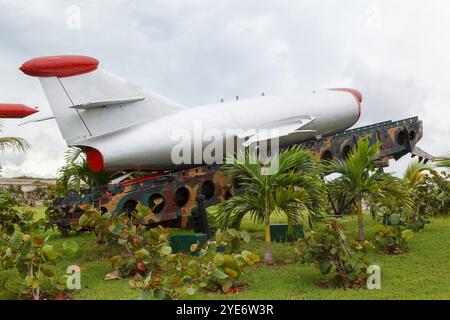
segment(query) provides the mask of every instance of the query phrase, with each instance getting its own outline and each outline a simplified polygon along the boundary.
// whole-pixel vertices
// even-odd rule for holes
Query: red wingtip
[[[58,56],[51,56],[35,58],[24,63],[19,69],[27,75],[38,77],[57,77],[61,78],[79,75],[91,72],[97,69],[99,62],[97,59],[87,56],[65,55]]]
[[[38,110],[34,108],[21,104],[0,104],[0,118],[23,118],[35,113],[39,111]]]

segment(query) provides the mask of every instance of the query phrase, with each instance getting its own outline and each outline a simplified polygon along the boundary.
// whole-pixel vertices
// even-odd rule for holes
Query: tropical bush
[[[14,230],[14,225],[18,225],[22,230],[30,230],[33,225],[33,211],[26,209],[18,209],[23,203],[21,198],[19,198],[10,193],[6,192],[0,192],[0,226],[5,233],[11,234]]]
[[[422,232],[427,224],[430,224],[431,222],[427,217],[423,216],[415,216],[413,219],[409,220],[407,220],[405,228],[409,229],[414,232]]]
[[[396,190],[391,194],[383,194],[382,196],[372,195],[370,198],[370,212],[373,218],[380,221],[384,225],[388,225],[391,216],[395,217],[396,216],[400,217],[402,225],[406,228],[413,230],[415,232],[422,231],[429,221],[423,217],[414,213],[414,199],[412,195],[412,191],[402,180],[390,187],[391,190]]]
[[[388,225],[380,225],[376,226],[376,231],[374,241],[378,251],[388,254],[398,254],[403,253],[408,251],[408,240],[412,238],[413,232],[409,229],[401,226],[405,224],[405,220],[401,216],[397,214],[393,214],[389,216]]]
[[[37,236],[32,232],[23,232],[18,225],[14,225],[14,232],[10,235],[0,228],[0,269],[3,270],[15,269],[20,275],[20,280],[16,280],[11,273],[2,272],[0,280],[0,291],[7,291],[18,295],[19,297],[30,298],[37,300],[44,298],[53,298],[60,293],[66,291],[66,276],[60,273],[55,265],[62,255],[71,256],[75,254],[78,248],[76,243],[72,241],[68,241],[63,244],[63,251],[59,252],[49,242],[49,237],[44,238]]]
[[[142,226],[150,220],[150,210],[144,206],[139,205],[136,211],[131,216],[125,213],[117,215],[108,212],[103,214],[97,210],[88,208],[79,220],[79,226],[91,229],[96,233],[99,240],[96,242],[106,242],[120,248],[120,254],[114,256],[110,258],[113,266],[113,272],[106,276],[110,279],[133,276],[137,274],[142,276],[146,274],[160,263],[159,259],[172,249],[169,247],[170,229],[158,228],[148,229]]]
[[[449,176],[446,171],[439,173],[428,166],[415,161],[409,164],[406,169],[401,180],[390,187],[393,192],[390,194],[371,195],[370,200],[371,206],[370,211],[374,217],[381,217],[383,220],[383,224],[388,224],[389,218],[392,214],[400,216],[401,223],[402,227],[407,228],[415,232],[422,231],[426,224],[431,223],[429,218],[437,215],[448,214],[450,206],[450,193]]]
[[[98,210],[90,207],[87,207],[84,211],[83,215],[79,218],[79,222],[78,224],[80,229],[84,228],[85,229],[92,231],[96,234],[97,238],[97,243],[105,243],[107,236],[110,233],[106,225],[109,219],[113,217],[111,213],[104,214]],[[111,242],[111,235],[110,240]]]
[[[362,286],[367,279],[366,268],[370,264],[366,256],[369,251],[374,249],[374,245],[367,241],[361,243],[357,241],[348,239],[344,232],[342,225],[338,223],[335,219],[325,219],[321,231],[310,231],[306,233],[305,237],[296,243],[296,251],[299,256],[301,263],[316,265],[322,275],[329,275],[332,277],[323,283],[332,287],[341,287],[345,288],[358,287]]]
[[[172,250],[169,244],[170,236],[170,230],[160,227],[147,230],[147,229],[140,226],[126,226],[126,222],[127,216],[122,215],[110,224],[111,230],[111,235],[117,237],[117,243],[125,250],[121,250],[119,254],[110,258],[113,267],[113,271],[108,278],[114,278],[118,270],[121,277],[128,277],[137,275],[144,276],[162,264],[167,254],[171,254]]]
[[[215,238],[217,246],[222,247],[226,253],[239,253],[242,249],[242,244],[250,242],[250,236],[248,232],[244,230],[240,231],[230,228],[223,232],[219,230],[215,232]]]
[[[182,253],[174,254],[168,252],[165,256],[165,260],[144,279],[130,281],[130,287],[142,290],[140,299],[186,299],[195,295],[195,293],[203,290],[228,292],[233,288],[240,284],[240,276],[246,267],[252,266],[260,261],[258,256],[248,251],[243,251],[239,254],[218,253],[216,243],[206,243],[200,251],[199,257],[193,257]],[[191,249],[196,252],[196,246]]]
[[[244,268],[259,262],[259,257],[248,251],[240,251],[241,243],[250,241],[248,233],[234,230],[226,230],[217,234],[217,242],[206,244],[199,250],[197,243],[191,246],[191,251],[200,253],[198,257],[179,253],[173,254],[170,245],[171,230],[160,227],[148,228],[144,226],[150,219],[150,211],[146,206],[138,205],[135,212],[130,215],[126,214],[114,215],[110,213],[103,214],[93,209],[88,209],[79,220],[80,226],[93,230],[104,239],[106,243],[118,248],[119,253],[110,258],[113,270],[106,276],[105,280],[110,280],[122,278],[132,278],[129,285],[142,291],[141,299],[177,299],[186,298],[201,290],[216,290],[220,288],[224,293],[239,284],[239,278]],[[223,253],[216,252],[218,245],[223,249]]]
[[[450,174],[444,171],[438,172],[435,170],[431,170],[423,179],[420,185],[417,186],[414,197],[414,201],[416,204],[416,211],[417,215],[427,217],[442,215],[448,215],[450,212]]]

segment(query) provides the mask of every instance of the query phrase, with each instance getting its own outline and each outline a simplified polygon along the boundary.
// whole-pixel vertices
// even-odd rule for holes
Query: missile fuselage
[[[360,104],[355,97],[347,92],[338,92],[325,90],[311,93],[280,96],[267,96],[224,103],[213,104],[189,108],[161,118],[149,121],[127,128],[86,140],[81,146],[87,146],[101,153],[103,160],[103,166],[97,163],[96,167],[102,167],[107,170],[141,169],[150,170],[169,170],[186,168],[205,163],[196,157],[195,150],[200,148],[198,142],[200,138],[202,152],[211,144],[213,139],[222,139],[217,145],[222,145],[224,149],[223,155],[236,149],[227,150],[226,145],[234,147],[236,130],[246,131],[251,130],[275,129],[286,124],[299,123],[299,127],[306,116],[313,119],[300,130],[279,138],[279,146],[298,143],[344,131],[356,123],[360,114]],[[185,146],[184,150],[191,153],[189,163],[173,164],[173,150],[177,149],[177,145]]]
[[[68,145],[81,147],[86,151],[88,164],[92,171],[111,170],[178,170],[210,162],[205,156],[207,152],[214,153],[214,161],[219,162],[241,146],[250,147],[275,139],[280,146],[298,143],[344,131],[356,123],[361,113],[362,95],[355,89],[331,89],[295,94],[276,96],[268,96],[193,107],[187,107],[154,93],[146,91],[138,86],[98,68],[98,59],[82,56],[53,56],[32,59],[24,63],[20,69],[26,74],[39,78],[59,128]]]

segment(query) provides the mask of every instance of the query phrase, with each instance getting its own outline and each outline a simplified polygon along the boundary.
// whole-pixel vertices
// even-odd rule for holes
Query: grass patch
[[[392,256],[372,253],[368,256],[373,264],[378,264],[381,269],[381,290],[353,289],[326,289],[318,287],[317,284],[321,278],[319,271],[312,266],[306,266],[293,261],[294,255],[293,245],[287,243],[273,243],[274,266],[261,265],[252,268],[244,274],[243,279],[248,285],[245,291],[227,295],[212,293],[203,293],[198,296],[199,299],[240,299],[247,300],[270,299],[450,299],[450,285],[448,274],[450,267],[448,234],[450,234],[450,217],[432,219],[423,232],[415,233],[410,242],[410,253]],[[95,244],[95,236],[91,233],[74,233],[70,237],[79,244],[80,250],[74,257],[59,262],[58,266],[62,270],[73,264],[80,266],[82,273],[82,289],[74,294],[74,299],[137,299],[139,292],[130,288],[127,280],[104,281],[104,276],[112,270],[108,258],[114,254],[115,249]],[[246,219],[242,227],[252,235],[252,241],[243,247],[263,256],[263,226]],[[341,221],[350,235],[357,238],[357,218],[347,217]],[[51,236],[51,242],[60,248],[66,238],[62,238],[56,231],[49,230],[45,234]],[[375,222],[367,215],[366,220],[366,232],[369,240],[373,237]],[[273,218],[273,223],[285,223],[282,216]],[[37,215],[42,214],[45,210],[37,209]],[[4,299],[9,297],[0,295]]]

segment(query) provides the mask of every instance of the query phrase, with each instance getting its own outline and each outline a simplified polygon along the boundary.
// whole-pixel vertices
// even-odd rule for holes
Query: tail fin
[[[169,99],[144,90],[138,86],[98,68],[99,62],[95,59],[83,56],[53,56],[32,59],[23,64],[20,69],[26,74],[39,77],[53,113],[63,137],[69,145],[73,145],[93,137],[128,127],[136,124],[181,110],[185,107]]]

